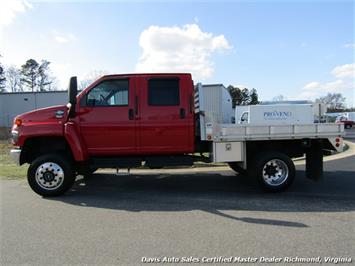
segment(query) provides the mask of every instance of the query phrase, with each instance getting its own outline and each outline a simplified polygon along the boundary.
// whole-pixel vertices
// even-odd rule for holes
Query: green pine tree
[[[24,87],[29,89],[31,92],[35,91],[37,87],[37,83],[39,76],[39,64],[36,60],[32,59],[28,59],[25,64],[21,66],[21,82],[23,83]]]

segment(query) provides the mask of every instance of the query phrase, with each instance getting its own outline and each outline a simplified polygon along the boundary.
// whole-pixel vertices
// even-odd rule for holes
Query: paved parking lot
[[[227,170],[217,173],[198,172],[166,174],[156,174],[144,173],[138,175],[122,176],[101,173],[94,175],[89,182],[77,181],[72,191],[65,196],[49,199],[42,198],[32,192],[24,180],[1,180],[1,250],[0,265],[11,265],[27,264],[36,265],[90,264],[99,265],[140,265],[143,257],[151,258],[172,257],[249,257],[272,256],[283,257],[287,256],[296,257],[350,257],[355,255],[355,156],[338,160],[326,162],[324,180],[318,183],[305,179],[303,166],[297,166],[297,180],[287,193],[269,194],[261,192],[247,179]]]

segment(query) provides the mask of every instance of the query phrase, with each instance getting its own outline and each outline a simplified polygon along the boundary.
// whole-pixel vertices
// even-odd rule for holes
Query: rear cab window
[[[148,80],[148,105],[153,106],[178,106],[180,103],[179,78],[153,78]]]

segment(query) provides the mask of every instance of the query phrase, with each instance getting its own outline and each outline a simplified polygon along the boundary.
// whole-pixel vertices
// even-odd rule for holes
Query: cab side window
[[[86,97],[86,106],[127,106],[129,101],[128,97],[129,93],[129,79],[116,79],[114,80],[107,80],[100,83],[90,90]]]
[[[148,104],[152,106],[176,106],[180,104],[179,83],[179,79],[175,78],[156,78],[148,80]]]

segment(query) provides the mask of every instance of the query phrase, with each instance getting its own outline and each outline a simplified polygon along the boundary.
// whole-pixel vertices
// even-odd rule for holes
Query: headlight
[[[15,145],[17,143],[19,139],[19,135],[18,131],[12,130],[11,135],[12,133],[12,141]]]
[[[16,126],[21,126],[22,124],[22,119],[18,118],[15,118],[14,123]]]

